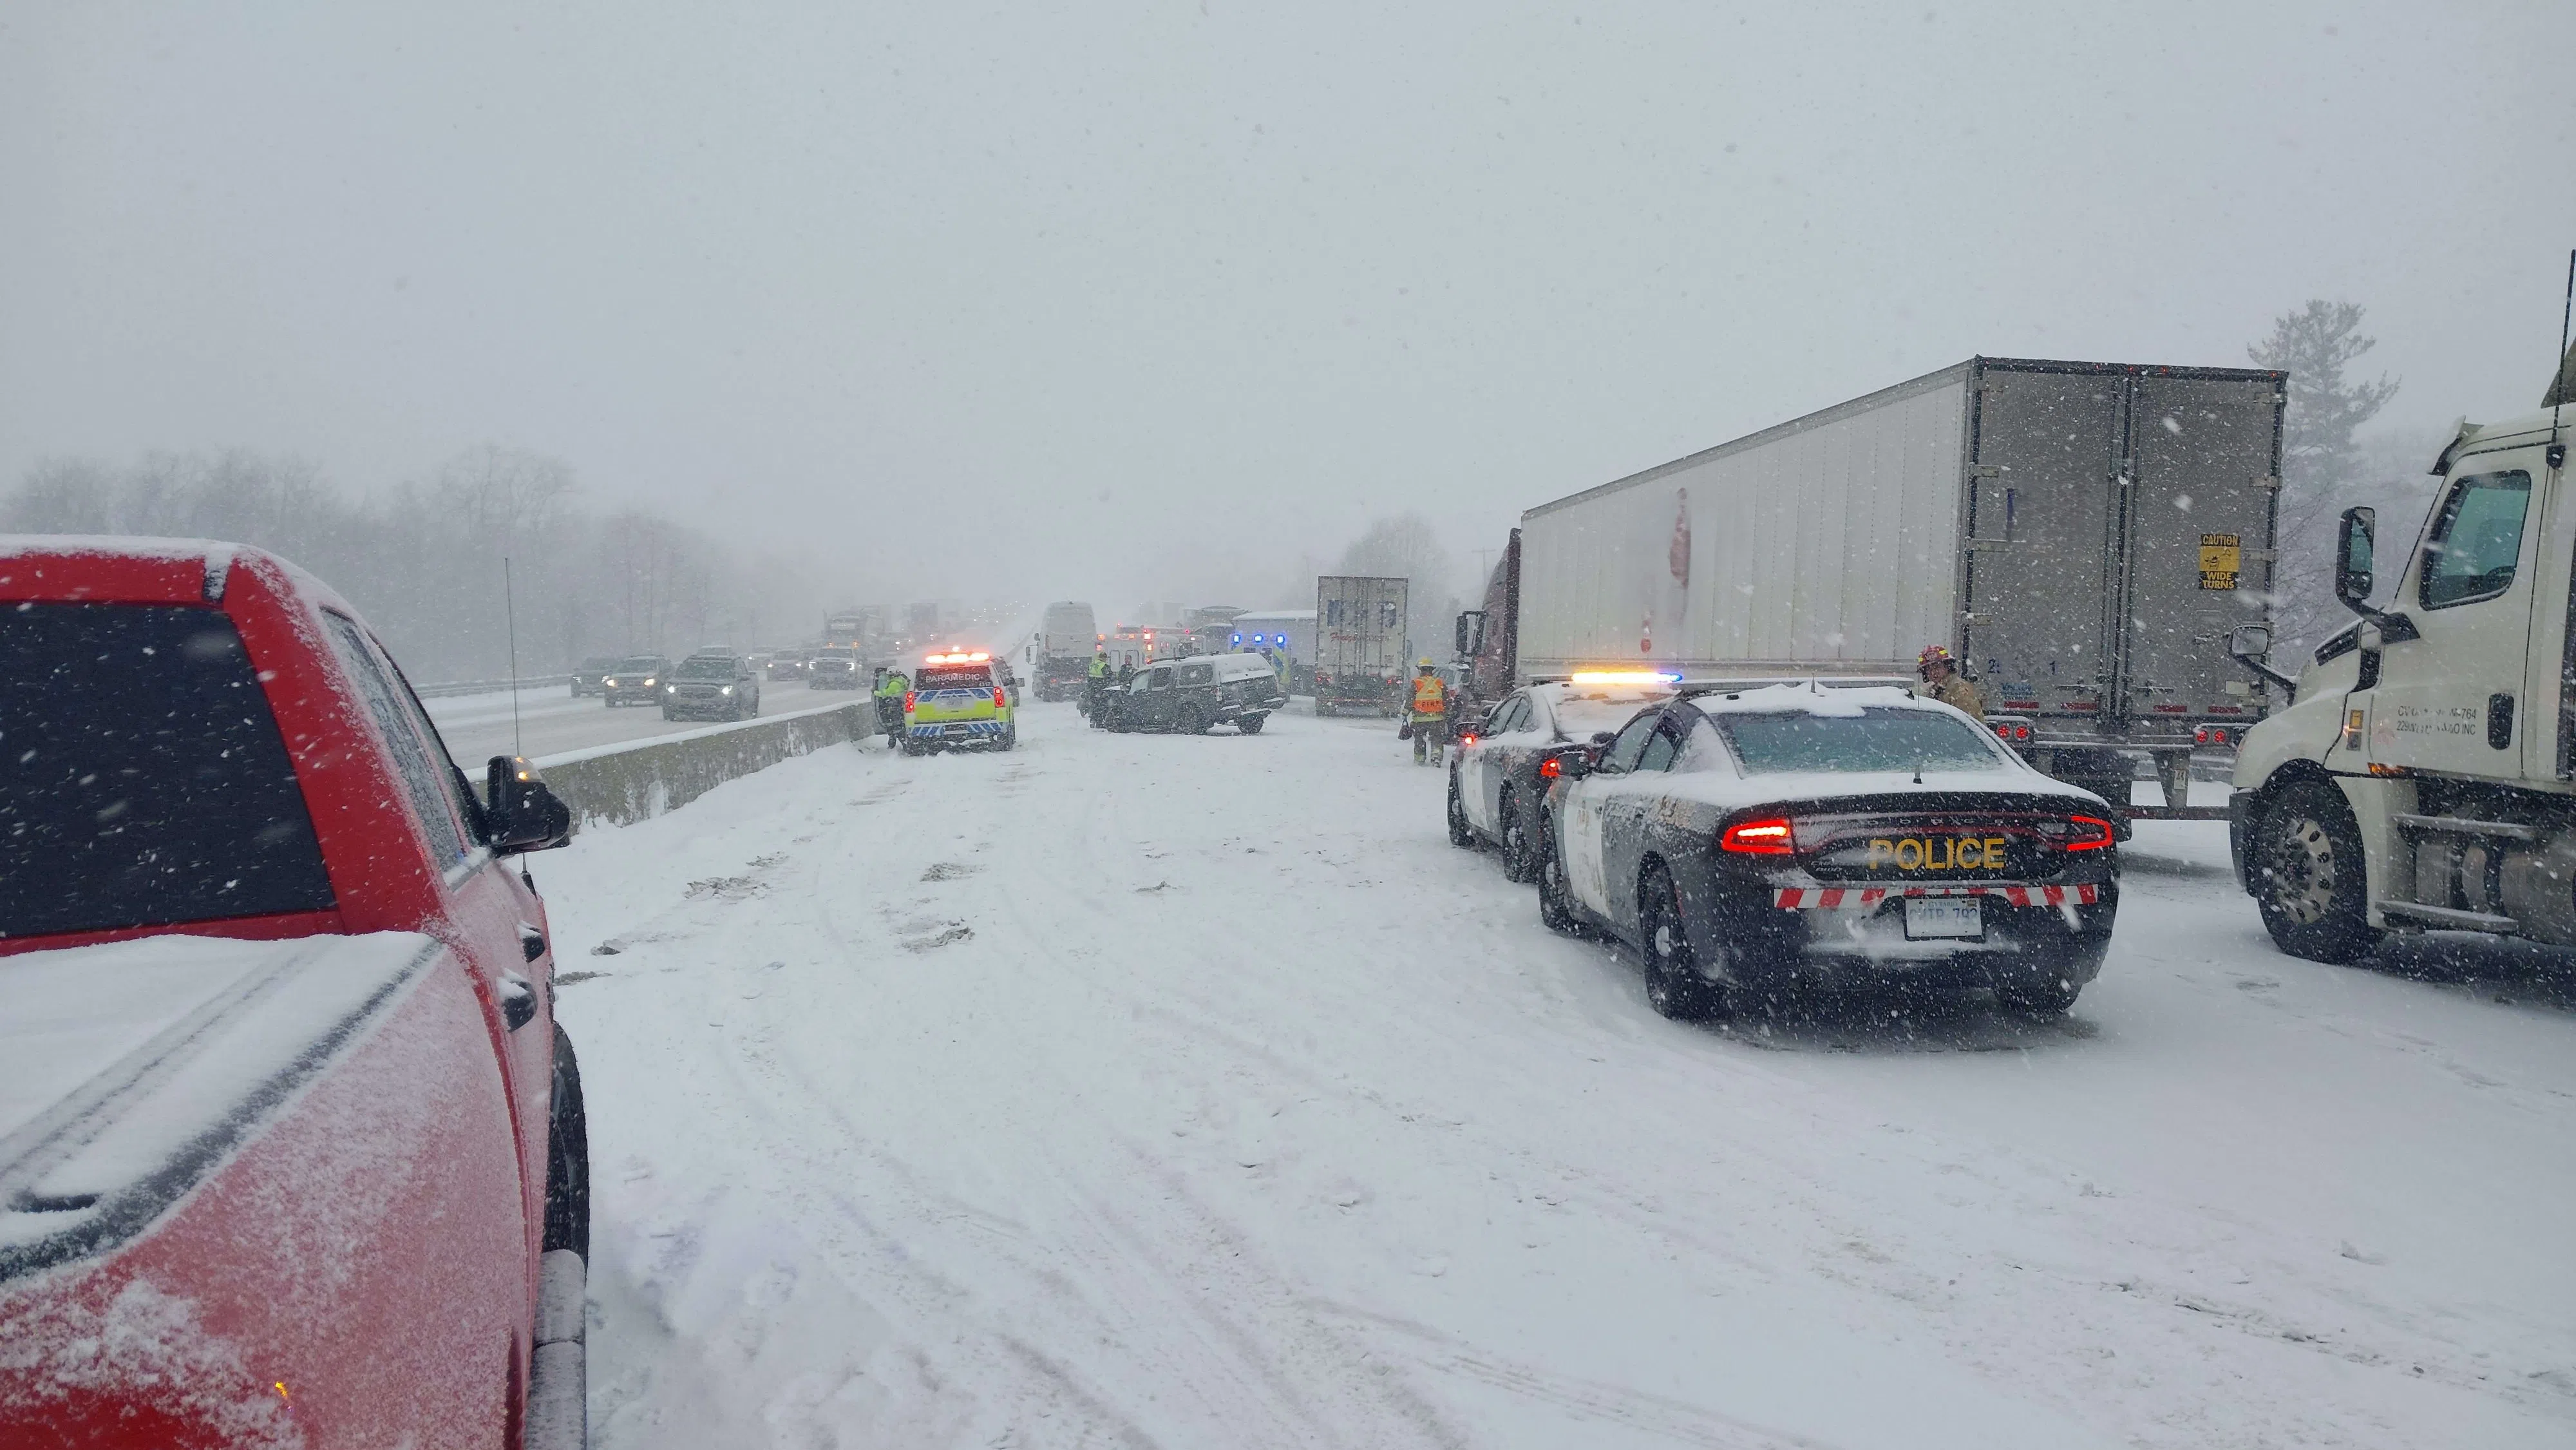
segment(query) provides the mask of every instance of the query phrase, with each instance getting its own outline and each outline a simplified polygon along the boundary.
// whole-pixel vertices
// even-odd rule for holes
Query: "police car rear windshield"
[[[1823,715],[1800,712],[1719,714],[1712,717],[1748,774],[1799,772],[1871,773],[1912,770],[1963,771],[2000,771],[2003,767],[1998,751],[1975,726],[1954,717],[1926,710],[1870,708],[1853,715]]]
[[[974,689],[990,689],[993,682],[988,667],[983,665],[924,667],[914,681],[916,691],[969,688]]]

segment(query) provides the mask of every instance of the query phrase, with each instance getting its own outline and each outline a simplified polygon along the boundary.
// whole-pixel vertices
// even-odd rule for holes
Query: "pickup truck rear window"
[[[335,902],[309,816],[274,717],[231,620],[214,609],[77,602],[0,606],[0,936],[17,937],[326,909]]]
[[[914,679],[914,689],[919,692],[961,689],[978,689],[989,690],[994,684],[993,678],[986,667],[976,666],[969,668],[924,668]]]

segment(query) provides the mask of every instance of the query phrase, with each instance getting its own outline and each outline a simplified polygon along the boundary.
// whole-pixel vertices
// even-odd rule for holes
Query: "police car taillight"
[[[1774,855],[1792,855],[1796,851],[1791,823],[1787,819],[1774,818],[1740,823],[1726,828],[1720,835],[1720,849],[1741,854]]]
[[[2065,850],[2078,851],[2108,848],[2113,843],[2115,830],[2109,821],[2089,816],[2074,816],[2068,821],[2069,837],[2062,845]]]
[[[903,697],[903,709],[908,713],[913,712],[916,707],[918,696],[917,691],[907,690]]]
[[[1548,756],[1541,761],[1538,768],[1538,775],[1547,779],[1556,779],[1562,777],[1562,767],[1560,759],[1555,756]]]

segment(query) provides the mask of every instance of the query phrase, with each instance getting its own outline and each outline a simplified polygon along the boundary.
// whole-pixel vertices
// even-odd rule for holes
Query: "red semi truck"
[[[251,549],[187,541],[0,538],[0,1446],[186,1449],[357,1445],[556,1447],[584,1444],[582,1321],[588,1234],[587,1142],[574,1052],[555,1025],[547,912],[517,854],[564,844],[570,815],[522,761],[496,757],[478,798],[386,653],[343,599],[283,561]]]

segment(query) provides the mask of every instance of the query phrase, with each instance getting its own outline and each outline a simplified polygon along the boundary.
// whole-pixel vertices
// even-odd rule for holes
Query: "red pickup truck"
[[[564,844],[570,815],[522,760],[495,758],[477,797],[392,661],[344,600],[284,561],[248,548],[191,541],[0,536],[0,1446],[195,1450],[376,1445],[546,1450],[585,1443],[582,1329],[588,1230],[588,1151],[574,1051],[554,1023],[547,915],[518,853]]]

